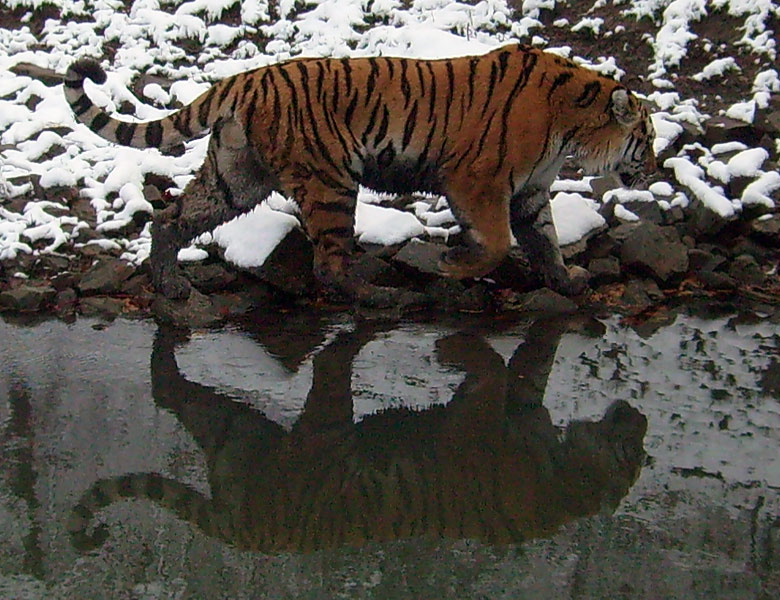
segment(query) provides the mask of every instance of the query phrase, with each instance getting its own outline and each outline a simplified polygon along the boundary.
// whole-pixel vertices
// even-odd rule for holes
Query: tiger
[[[196,137],[211,133],[204,163],[179,197],[153,216],[150,264],[154,288],[168,298],[187,298],[191,286],[177,266],[177,251],[194,237],[259,205],[275,190],[296,201],[302,226],[313,245],[313,271],[322,286],[361,302],[380,292],[354,273],[354,220],[359,186],[394,194],[425,192],[445,196],[461,231],[457,243],[443,252],[437,265],[442,275],[457,279],[480,278],[494,270],[509,252],[513,238],[544,285],[571,297],[587,288],[587,271],[564,266],[550,207],[550,187],[567,157],[572,157],[587,174],[617,173],[628,186],[655,172],[654,130],[648,109],[635,94],[615,80],[561,56],[520,44],[509,44],[481,55],[431,60],[397,57],[297,58],[233,75],[221,80],[188,105],[159,120],[135,123],[116,119],[94,104],[84,91],[84,80],[105,83],[106,73],[96,61],[85,57],[71,64],[64,78],[65,95],[77,120],[110,142],[137,148],[157,148],[164,152]]]
[[[152,393],[157,406],[173,414],[193,437],[205,456],[210,495],[168,476],[152,472],[135,472],[97,480],[86,489],[70,511],[67,527],[73,547],[82,552],[94,551],[108,540],[109,528],[97,514],[115,503],[130,500],[154,503],[213,538],[236,548],[270,554],[365,546],[370,543],[416,538],[474,539],[491,544],[509,544],[554,534],[561,525],[576,518],[615,509],[639,475],[645,456],[646,416],[623,400],[614,401],[599,421],[572,421],[561,432],[541,402],[563,328],[561,324],[541,321],[531,327],[508,365],[481,335],[457,332],[436,341],[436,358],[443,366],[467,372],[449,403],[418,411],[405,408],[390,409],[353,421],[352,365],[360,349],[382,332],[376,320],[339,333],[313,358],[313,381],[301,415],[289,431],[256,410],[215,389],[185,379],[176,363],[175,349],[187,340],[188,332],[161,327],[153,342],[151,369]]]

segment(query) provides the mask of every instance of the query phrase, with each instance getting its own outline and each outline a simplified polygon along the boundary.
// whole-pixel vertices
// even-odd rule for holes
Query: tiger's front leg
[[[512,198],[510,206],[510,223],[512,232],[519,246],[526,254],[533,269],[538,272],[545,285],[555,291],[568,296],[581,294],[588,285],[588,274],[586,270],[576,266],[569,269],[565,266],[560,251],[557,234],[552,217],[549,191],[545,189],[532,188],[521,190]]]

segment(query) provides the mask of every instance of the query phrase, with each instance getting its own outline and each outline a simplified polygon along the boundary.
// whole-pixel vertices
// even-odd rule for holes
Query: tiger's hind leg
[[[520,190],[512,199],[510,206],[510,222],[512,232],[519,246],[526,254],[532,267],[541,277],[545,286],[565,295],[577,295],[587,287],[588,272],[578,267],[567,268],[564,264],[560,251],[557,234],[552,217],[549,191],[545,189]]]
[[[447,196],[450,206],[460,225],[464,236],[464,243],[449,249],[442,256],[439,263],[439,268],[445,276],[459,279],[484,276],[495,268],[505,257],[510,247],[509,210],[508,202],[503,193],[491,186],[473,187],[473,183],[466,194],[457,190],[447,190]]]
[[[154,215],[152,226],[152,245],[150,257],[151,275],[154,288],[169,299],[188,298],[191,288],[190,283],[180,271],[177,261],[178,251],[193,238],[251,209],[264,200],[275,187],[274,179],[268,170],[250,147],[241,125],[231,120],[215,124],[210,140],[205,161],[193,180],[187,185],[182,195],[175,199],[175,203]]]

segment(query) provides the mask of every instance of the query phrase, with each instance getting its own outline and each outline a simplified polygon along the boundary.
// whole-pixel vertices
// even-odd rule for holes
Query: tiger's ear
[[[626,126],[631,126],[637,123],[640,118],[640,106],[638,101],[624,88],[618,88],[612,92],[611,98],[612,102],[612,112],[619,124]]]

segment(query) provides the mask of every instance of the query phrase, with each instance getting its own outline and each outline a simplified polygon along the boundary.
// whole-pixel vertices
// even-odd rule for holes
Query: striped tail
[[[106,82],[106,74],[97,61],[88,58],[78,60],[69,67],[64,78],[65,95],[78,121],[108,141],[122,145],[137,148],[158,148],[163,150],[178,146],[184,142],[207,133],[212,124],[210,112],[198,110],[208,95],[211,100],[211,92],[217,85],[189,105],[159,120],[144,122],[130,122],[116,119],[92,102],[84,91],[84,79],[89,79],[98,84]]]

